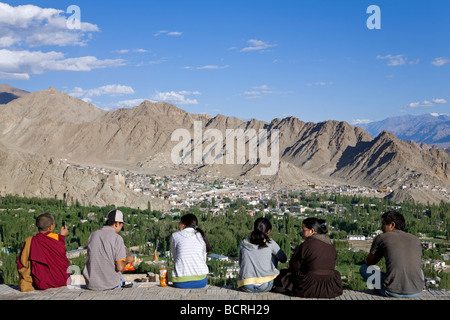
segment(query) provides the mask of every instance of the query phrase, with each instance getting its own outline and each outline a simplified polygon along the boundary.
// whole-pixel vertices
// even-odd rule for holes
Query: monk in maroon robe
[[[33,289],[44,290],[50,288],[65,286],[69,284],[68,281],[70,275],[68,272],[69,262],[66,254],[65,237],[68,233],[67,227],[62,227],[59,235],[54,233],[55,223],[54,217],[49,214],[43,214],[36,218],[36,226],[38,227],[39,233],[34,236],[27,239],[17,260],[17,267],[19,274],[19,286],[22,291],[32,291]]]

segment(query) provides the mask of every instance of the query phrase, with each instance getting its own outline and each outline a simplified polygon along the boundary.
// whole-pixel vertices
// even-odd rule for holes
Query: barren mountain
[[[329,121],[318,123],[305,122],[293,117],[275,119],[269,123],[256,120],[246,121],[221,115],[214,117],[202,114],[191,114],[168,103],[153,103],[146,101],[134,108],[106,111],[51,88],[23,96],[3,106],[0,116],[1,170],[0,190],[46,195],[67,192],[93,202],[103,202],[101,193],[112,188],[101,181],[109,181],[94,175],[85,176],[74,173],[74,178],[70,179],[64,163],[53,159],[67,159],[71,163],[112,167],[121,170],[135,170],[146,173],[171,174],[182,174],[193,168],[198,172],[217,176],[244,177],[255,180],[269,181],[275,185],[304,186],[312,182],[320,184],[351,184],[377,188],[382,187],[403,188],[401,197],[405,198],[404,186],[423,184],[450,188],[450,154],[435,148],[420,148],[397,139],[393,134],[384,131],[374,139],[362,128],[354,127],[345,122]],[[257,135],[263,128],[269,133],[267,137],[268,153],[272,155],[277,141],[279,146],[278,157],[270,158],[277,170],[271,175],[265,176],[260,173],[271,164],[262,162],[263,141],[256,135],[258,152],[255,161],[250,160],[250,140],[245,140],[246,152],[244,161],[239,163],[237,156],[231,163],[225,161],[224,151],[231,147],[238,154],[237,144],[231,146],[230,131]],[[181,146],[190,152],[183,155],[192,161],[182,164],[173,163],[173,151],[176,146]],[[119,192],[121,200],[134,202],[133,198],[125,188]],[[186,141],[171,137],[177,130],[183,130]],[[432,197],[421,192],[419,201],[435,200],[435,193]],[[214,164],[206,163],[207,156],[214,160]],[[279,133],[279,141],[275,139],[276,129]],[[201,158],[195,158],[199,149]],[[46,177],[36,180],[35,175]]]
[[[22,89],[15,88],[7,84],[0,84],[0,104],[6,104],[13,100],[14,100],[25,95],[29,93],[28,91],[20,90]]]
[[[83,204],[90,204],[102,206],[114,204],[121,206],[138,207],[142,209],[147,209],[149,198],[126,187],[122,176],[114,174],[101,173],[86,169],[81,169],[68,163],[64,160],[46,157],[21,151],[13,151],[0,144],[0,194],[15,194],[27,197],[38,197],[53,198],[73,203],[77,200]],[[169,209],[168,205],[163,200],[151,198],[152,209]]]
[[[388,186],[395,188],[412,183],[421,184],[439,185],[441,181],[449,183],[450,179],[449,157],[445,151],[437,148],[432,148],[424,150],[398,139],[392,134],[384,130],[380,135],[371,141],[359,143],[352,149],[351,149],[341,158],[336,170],[331,176],[344,178],[351,182],[365,183],[365,185]]]

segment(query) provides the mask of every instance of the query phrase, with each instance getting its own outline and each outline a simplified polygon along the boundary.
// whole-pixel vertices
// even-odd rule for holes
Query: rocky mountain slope
[[[305,122],[293,117],[273,120],[269,123],[256,120],[246,121],[221,115],[215,117],[201,114],[191,114],[167,103],[153,103],[146,101],[134,108],[105,111],[50,87],[50,89],[31,93],[1,106],[0,121],[0,190],[45,195],[68,192],[74,196],[81,197],[92,203],[105,203],[111,200],[113,187],[107,184],[108,178],[84,172],[67,171],[65,162],[57,159],[67,159],[72,163],[101,166],[159,174],[183,174],[189,168],[212,175],[235,177],[269,181],[279,186],[300,187],[312,182],[320,184],[350,184],[377,188],[386,186],[397,189],[407,185],[425,184],[450,188],[450,154],[436,148],[421,148],[400,140],[389,132],[383,132],[374,138],[361,128],[354,127],[345,122],[329,121],[318,123]],[[268,167],[269,163],[263,163],[259,152],[257,164],[249,160],[249,141],[246,141],[246,158],[242,164],[235,158],[228,164],[223,157],[223,163],[208,164],[200,157],[201,163],[194,164],[196,143],[202,152],[211,156],[214,160],[220,159],[220,152],[227,149],[229,130],[236,132],[240,128],[243,132],[258,133],[260,129],[266,129],[269,155],[275,148],[275,132],[279,133],[278,156],[271,159],[277,169],[273,175],[261,175],[262,169]],[[172,134],[180,129],[189,134],[185,143],[194,157],[186,164],[179,165],[173,162],[173,150],[184,143],[172,138]],[[118,193],[123,201],[136,204],[139,200],[129,194],[124,186]],[[208,139],[207,133],[219,133],[214,139]],[[424,193],[418,201],[432,199]],[[262,145],[260,140],[256,147],[261,151]],[[234,152],[239,153],[235,144]]]

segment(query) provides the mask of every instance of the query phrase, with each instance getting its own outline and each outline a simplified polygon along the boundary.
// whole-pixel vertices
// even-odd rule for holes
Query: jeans
[[[405,298],[410,298],[419,297],[422,293],[422,291],[417,293],[411,294],[400,294],[388,291],[384,285],[384,280],[386,276],[385,272],[378,271],[380,275],[379,279],[374,279],[376,278],[375,274],[376,270],[368,270],[369,266],[367,264],[363,264],[360,269],[360,273],[364,280],[369,284],[368,279],[370,278],[370,283],[373,284],[372,280],[375,280],[375,284],[374,291],[381,295],[388,297]],[[376,287],[377,283],[379,286],[378,288]],[[423,271],[422,273],[422,279],[423,277]]]
[[[121,277],[121,283],[116,287],[112,289],[115,290],[113,289],[118,289],[122,288],[122,287],[125,282],[125,280],[122,274]]]
[[[270,281],[265,283],[264,283],[259,286],[253,284],[249,285],[245,285],[239,288],[243,291],[246,292],[255,293],[264,292],[268,292],[272,289],[273,285],[273,280]]]

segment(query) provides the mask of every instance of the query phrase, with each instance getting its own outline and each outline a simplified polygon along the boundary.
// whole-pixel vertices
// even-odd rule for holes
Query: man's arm
[[[366,264],[369,266],[377,264],[380,261],[384,254],[384,247],[383,240],[381,235],[378,235],[373,241],[367,257],[366,258]]]
[[[366,264],[369,266],[377,264],[380,259],[380,257],[377,257],[375,254],[369,253],[366,259]]]
[[[127,263],[125,259],[119,259],[121,260],[116,260],[115,262],[117,272],[118,271],[122,271],[125,267]]]
[[[128,263],[130,263],[134,262],[134,256],[127,256],[126,259],[122,259],[116,260],[115,264],[116,266],[117,271],[123,271]]]

